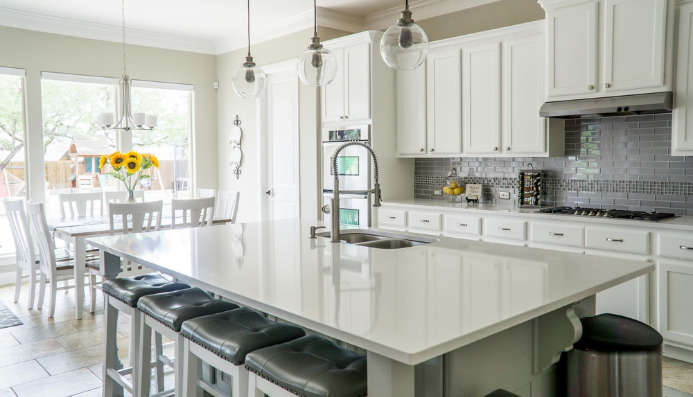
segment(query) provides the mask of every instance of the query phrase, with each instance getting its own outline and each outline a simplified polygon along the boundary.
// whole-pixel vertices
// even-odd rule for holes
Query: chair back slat
[[[216,190],[212,189],[204,189],[198,188],[197,191],[196,197],[199,198],[205,198],[216,197]]]
[[[64,207],[67,206],[69,210],[69,216],[72,217],[78,216],[82,217],[88,215],[93,217],[96,208],[98,208],[98,214],[103,215],[104,203],[103,193],[99,192],[92,192],[88,193],[64,193],[58,195],[59,199],[60,215],[64,218],[68,214]],[[87,211],[87,207],[89,207],[89,211]]]
[[[240,191],[225,191],[219,190],[217,198],[217,217],[220,218],[230,219],[232,223],[235,223],[237,214],[240,195]]]
[[[9,223],[15,244],[16,259],[17,265],[24,269],[31,270],[35,256],[34,245],[30,231],[29,225],[24,208],[24,202],[21,200],[3,200],[7,218]]]
[[[163,201],[159,201],[140,203],[125,203],[119,204],[113,203],[109,204],[109,214],[110,234],[115,235],[115,225],[116,217],[119,217],[122,223],[121,234],[128,234],[130,229],[135,233],[147,232],[153,230],[157,231],[160,230]],[[145,219],[149,220],[145,227]]]
[[[179,200],[173,199],[171,205],[172,211],[171,215],[172,229],[179,227],[202,227],[212,225],[215,205],[215,197],[208,197],[210,198],[186,199]],[[182,224],[177,224],[177,212],[182,210]],[[188,214],[190,219],[188,224]]]
[[[32,235],[38,245],[39,255],[39,265],[42,272],[54,279],[56,275],[56,264],[55,253],[53,243],[46,219],[45,211],[43,203],[27,203],[27,211]]]

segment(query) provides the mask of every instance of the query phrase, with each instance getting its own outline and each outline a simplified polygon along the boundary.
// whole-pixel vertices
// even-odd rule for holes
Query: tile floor
[[[19,303],[13,304],[14,286],[0,286],[0,298],[20,319],[25,325],[0,330],[0,397],[101,397],[101,366],[103,351],[103,312],[101,303],[97,304],[96,314],[84,313],[83,320],[74,320],[74,290],[59,291],[55,317],[48,318],[48,308],[27,310],[28,286],[23,286]],[[663,367],[664,373],[664,385],[668,387],[665,397],[693,397],[693,364],[665,358]],[[123,360],[127,359],[129,326],[127,318],[119,318],[119,355]],[[171,388],[173,381],[172,370],[166,369],[166,386]],[[87,296],[84,307],[89,308]],[[166,355],[173,356],[172,352],[166,351]]]

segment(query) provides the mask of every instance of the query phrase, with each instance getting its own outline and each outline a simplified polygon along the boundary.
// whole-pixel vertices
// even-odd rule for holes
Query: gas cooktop
[[[584,208],[563,207],[559,207],[543,208],[539,210],[540,213],[581,216],[598,217],[620,219],[646,220],[649,221],[660,221],[666,219],[675,217],[675,214],[671,213],[646,212],[642,211],[612,210]]]

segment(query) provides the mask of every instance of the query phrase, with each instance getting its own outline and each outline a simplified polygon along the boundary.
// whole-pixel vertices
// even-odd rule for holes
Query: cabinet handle
[[[611,87],[610,83],[605,83],[605,88],[610,88]]]
[[[428,223],[431,221],[426,219],[421,219],[420,222],[424,223]]]
[[[613,242],[624,242],[624,240],[622,239],[616,239],[610,238],[606,238],[606,241]]]
[[[345,119],[348,119],[350,117],[348,116],[344,116]]]
[[[465,227],[469,226],[467,224],[459,223],[457,223],[457,226]]]
[[[397,218],[394,216],[388,216],[387,219],[393,219],[393,220]]]
[[[344,117],[345,116],[340,116],[340,120],[341,118],[343,121]]]
[[[422,148],[421,147],[420,152],[425,152],[425,150],[426,149]]]
[[[550,232],[549,235],[554,236],[559,236],[561,237],[565,235],[562,233],[558,233]]]
[[[594,86],[592,85],[588,85],[588,90],[593,90],[594,88]]]
[[[498,151],[498,147],[494,147],[494,151]]]
[[[680,249],[685,250],[693,250],[693,247],[689,247],[685,246],[681,245],[683,246],[680,246]]]
[[[508,228],[499,227],[498,230],[503,231],[512,231],[510,230],[512,229]]]
[[[511,151],[511,147],[507,147],[507,151]]]
[[[431,147],[430,152],[434,152],[435,150],[436,149],[432,148]]]

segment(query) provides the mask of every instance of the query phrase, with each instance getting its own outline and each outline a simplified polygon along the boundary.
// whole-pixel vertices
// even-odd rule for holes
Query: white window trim
[[[194,92],[194,85],[173,83],[160,82],[137,80],[132,80],[132,87],[170,90],[183,91]]]
[[[0,75],[7,75],[14,76],[25,77],[26,74],[24,69],[11,68],[5,67],[0,67]]]
[[[90,76],[59,73],[47,72],[41,72],[42,80],[64,81],[82,83],[87,83],[119,86],[119,79],[115,78],[107,77]]]

